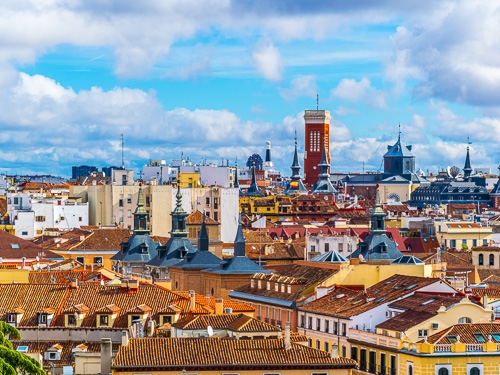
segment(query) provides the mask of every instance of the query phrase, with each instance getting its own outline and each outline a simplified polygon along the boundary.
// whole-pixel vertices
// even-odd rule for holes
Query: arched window
[[[478,257],[479,263],[479,264],[481,267],[484,263],[484,258],[483,254],[479,254],[479,259]]]
[[[413,367],[414,366],[410,365],[408,367],[408,375],[413,375]]]
[[[481,373],[479,368],[477,367],[472,367],[470,370],[469,374],[472,375],[480,375]]]
[[[316,341],[316,349],[320,349],[321,348],[320,344],[320,340],[318,338]]]
[[[489,257],[489,264],[490,266],[494,266],[494,254],[490,254]]]
[[[438,375],[449,375],[449,372],[447,368],[440,368],[438,372]]]
[[[472,323],[472,320],[468,317],[461,317],[463,318],[459,318],[458,323],[459,324],[465,324]]]

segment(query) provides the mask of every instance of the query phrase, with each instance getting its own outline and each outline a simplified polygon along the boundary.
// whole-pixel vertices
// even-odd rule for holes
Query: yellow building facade
[[[447,248],[454,248],[458,250],[466,250],[478,246],[490,244],[492,240],[492,227],[486,227],[474,222],[462,221],[435,221],[434,226],[437,239]]]

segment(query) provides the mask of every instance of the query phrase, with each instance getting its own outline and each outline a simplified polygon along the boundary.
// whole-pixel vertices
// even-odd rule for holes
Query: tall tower
[[[272,142],[268,141],[266,143],[266,151],[265,160],[263,164],[263,168],[267,170],[272,170],[274,167],[273,160],[272,162],[271,155],[271,143]]]
[[[326,148],[327,163],[330,164],[330,118],[331,120],[330,112],[325,110],[306,110],[304,115],[305,125],[305,142],[304,165],[304,178],[306,183],[313,184],[317,182],[319,173],[318,165],[320,164],[322,155],[323,149]],[[330,173],[329,168],[327,173]]]

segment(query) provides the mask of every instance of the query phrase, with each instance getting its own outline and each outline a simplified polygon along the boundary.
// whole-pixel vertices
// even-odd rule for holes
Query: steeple
[[[198,251],[208,251],[209,249],[209,239],[206,228],[205,221],[205,211],[202,216],[202,222],[200,231],[198,239]]]
[[[370,233],[376,234],[385,233],[385,219],[386,215],[384,211],[383,211],[381,207],[379,187],[378,185],[377,187],[375,199],[375,208],[372,214],[371,219],[371,228]]]
[[[266,151],[265,160],[263,164],[263,169],[268,170],[272,170],[274,167],[274,165],[271,158],[271,143],[272,142],[268,141],[266,143]]]
[[[256,180],[256,176],[255,172],[256,166],[254,165],[251,169],[252,174],[251,178],[251,182],[250,186],[247,191],[246,196],[261,196],[263,195],[260,191],[257,185]]]
[[[245,244],[246,242],[244,236],[243,237],[242,227],[241,214],[238,221],[238,227],[236,237],[234,243],[234,256],[245,256]]]
[[[463,170],[464,174],[464,179],[466,179],[470,177],[472,170],[470,160],[469,150],[469,146],[467,146],[467,149],[465,163]],[[468,144],[470,144],[469,140],[469,136],[467,139]]]
[[[236,161],[235,168],[235,173],[234,184],[234,188],[239,188],[238,173],[238,165]]]
[[[326,152],[327,147],[325,146],[322,151],[322,155],[320,163],[318,164],[320,172],[318,175],[318,181],[315,186],[313,193],[330,193],[334,194],[338,191],[331,184],[329,171],[329,165],[327,157]]]
[[[134,233],[136,234],[149,233],[148,222],[148,214],[144,207],[144,202],[142,186],[140,185],[138,195],[137,205],[136,209],[134,213]]]
[[[301,167],[299,161],[298,155],[297,138],[295,131],[295,146],[293,162],[291,167],[292,173],[290,185],[288,189],[284,193],[289,194],[293,192],[303,192],[301,193],[307,192],[307,190],[302,182],[302,178],[300,174]]]
[[[182,207],[182,195],[180,191],[180,185],[178,182],[177,186],[176,205],[175,209],[171,212],[172,220],[172,231],[169,233],[174,237],[186,237],[189,233],[186,228],[186,218],[188,215]]]

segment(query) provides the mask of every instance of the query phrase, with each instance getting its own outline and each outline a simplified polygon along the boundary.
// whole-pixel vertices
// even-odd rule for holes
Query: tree
[[[45,375],[45,372],[40,365],[35,359],[14,350],[12,343],[4,336],[8,334],[10,339],[20,339],[21,337],[19,331],[14,327],[1,320],[0,322],[0,374],[5,375],[17,375],[18,370],[27,374],[38,375]]]

